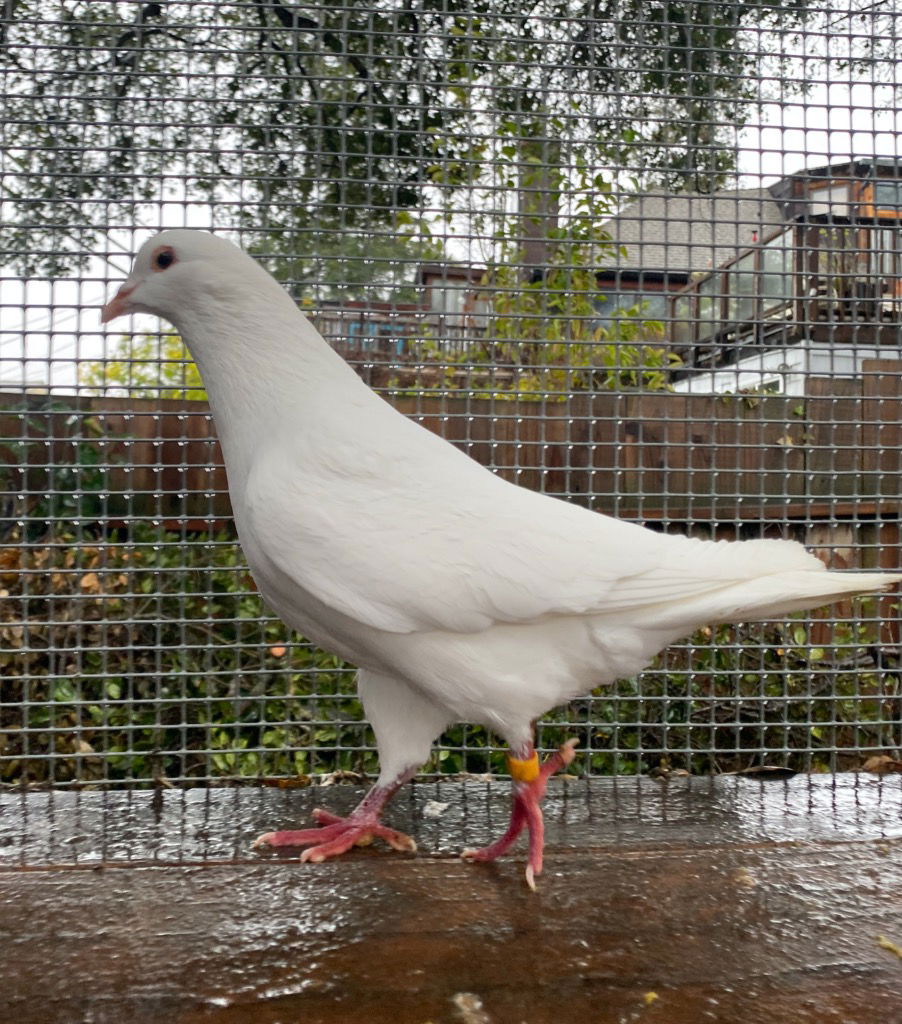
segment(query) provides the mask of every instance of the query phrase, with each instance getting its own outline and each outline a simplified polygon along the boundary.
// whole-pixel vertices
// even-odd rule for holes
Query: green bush
[[[373,773],[378,765],[370,729],[362,719],[352,667],[298,639],[262,605],[231,535],[194,539],[142,525],[130,535],[74,544],[72,536],[0,549],[0,781],[35,783],[146,783],[297,779],[321,772]],[[814,647],[802,621],[701,630],[685,644],[666,651],[648,671],[551,713],[539,726],[540,744],[552,748],[573,734],[582,741],[576,770],[600,774],[631,774],[664,766],[698,773],[742,769],[764,761],[806,770],[858,766],[862,751],[899,748],[899,675],[874,666],[872,626],[863,619],[817,629],[830,640]],[[497,739],[478,727],[460,724],[447,732],[426,770],[443,773],[503,771]]]
[[[0,550],[0,582],[6,592],[0,622],[0,780],[30,782],[183,780],[212,776],[236,779],[343,769],[371,771],[376,762],[355,695],[353,671],[335,657],[292,639],[287,628],[266,611],[254,588],[233,538],[224,535],[202,542],[144,527],[129,537],[90,544],[10,547]]]
[[[885,657],[875,641],[878,624],[873,617],[874,599],[857,601],[855,619],[840,620],[792,618],[780,623],[727,625],[700,629],[687,641],[664,652],[638,681],[626,681],[614,690],[620,703],[608,727],[597,731],[596,743],[602,747],[609,739],[617,746],[642,752],[635,760],[650,768],[658,763],[696,773],[739,771],[767,763],[803,771],[832,770],[859,767],[868,753],[902,746],[902,721],[898,668],[877,665]]]

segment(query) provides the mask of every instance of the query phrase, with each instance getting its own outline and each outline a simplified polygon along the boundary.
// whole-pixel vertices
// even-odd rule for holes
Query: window
[[[612,290],[604,292],[604,298],[596,304],[601,325],[607,324],[617,315],[622,315],[638,306],[638,316],[645,320],[662,320],[666,318],[668,294],[666,291]]]
[[[877,210],[883,210],[887,209],[895,211],[902,207],[902,182],[894,180],[877,181],[874,187],[874,205]]]
[[[694,324],[691,322],[692,296],[685,293],[673,301],[673,323],[671,329],[671,337],[674,344],[681,345],[691,344],[695,336]]]
[[[793,299],[793,260],[791,232],[785,232],[777,236],[761,248],[761,288],[763,312],[788,303]]]
[[[732,264],[729,273],[728,321],[735,323],[742,323],[754,319],[756,311],[756,293],[755,252],[750,252]]]
[[[698,317],[699,321],[697,334],[699,341],[713,336],[720,330],[721,312],[721,284],[722,276],[719,272],[703,280],[699,285]]]

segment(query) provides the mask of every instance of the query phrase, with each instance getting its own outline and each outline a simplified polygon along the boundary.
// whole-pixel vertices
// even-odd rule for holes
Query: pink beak
[[[128,298],[135,289],[136,284],[126,281],[120,288],[114,297],[101,309],[101,323],[105,324],[117,317],[128,313],[132,310]]]

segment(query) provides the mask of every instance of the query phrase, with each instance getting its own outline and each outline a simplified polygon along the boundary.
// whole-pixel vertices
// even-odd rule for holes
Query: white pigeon
[[[308,846],[301,859],[318,862],[379,836],[398,850],[415,850],[412,839],[380,823],[384,804],[428,757],[433,741],[453,722],[476,722],[494,731],[508,743],[514,797],[510,827],[497,842],[463,856],[486,862],[505,852],[525,826],[530,836],[526,878],[531,886],[542,865],[543,829],[540,803],[548,777],[573,759],[572,742],[541,765],[534,749],[533,722],[549,709],[643,668],[660,649],[706,623],[759,620],[884,588],[901,580],[901,574],[828,572],[820,560],[793,541],[712,542],[658,533],[510,484],[399,412],[368,388],[317,332],[279,283],[234,244],[199,230],[171,230],[153,237],[138,251],[131,274],[102,312],[103,323],[126,313],[153,313],[169,321],[186,341],[203,377],[225,458],[235,522],[248,563],[263,598],[292,628],[359,667],[358,690],[378,743],[381,775],[359,806],[346,819],[315,811],[319,828],[262,835],[255,846]]]

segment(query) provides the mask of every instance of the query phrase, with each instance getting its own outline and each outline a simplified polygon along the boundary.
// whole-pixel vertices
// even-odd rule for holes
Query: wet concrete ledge
[[[735,778],[554,782],[546,804],[547,857],[536,895],[522,881],[522,854],[492,865],[465,864],[456,856],[461,848],[486,842],[507,824],[507,786],[502,782],[420,783],[399,794],[387,820],[415,836],[421,852],[413,858],[375,846],[322,865],[300,865],[295,858],[253,855],[249,843],[263,830],[304,824],[313,805],[346,811],[359,799],[359,788],[0,793],[0,1021],[18,1024],[296,1024],[382,1024],[534,1024],[579,1022],[665,1024],[902,1021],[902,959],[877,938],[902,945],[902,778],[847,775],[763,782]]]

